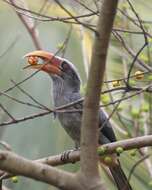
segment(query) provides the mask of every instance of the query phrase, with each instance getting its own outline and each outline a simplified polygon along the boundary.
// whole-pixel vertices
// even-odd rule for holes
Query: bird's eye
[[[65,71],[69,69],[69,65],[65,62],[67,61],[63,61],[61,65],[62,69]]]

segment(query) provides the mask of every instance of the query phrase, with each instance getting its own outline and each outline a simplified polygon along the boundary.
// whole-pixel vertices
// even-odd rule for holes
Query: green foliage
[[[17,176],[13,176],[11,179],[13,183],[18,183],[18,177]]]
[[[116,149],[116,153],[120,154],[123,153],[124,150],[123,147],[117,147]]]
[[[107,104],[110,103],[110,99],[109,95],[104,94],[102,95],[101,96],[101,101],[103,104]]]
[[[147,112],[149,111],[149,104],[148,103],[143,103],[145,104],[142,104],[140,109],[142,110],[140,111]]]
[[[136,81],[132,79],[130,80],[129,81],[129,82],[131,86],[135,86],[136,85]]]
[[[135,149],[134,149],[130,151],[130,155],[133,157],[137,155],[136,154],[137,150]]]
[[[152,75],[149,75],[148,78],[149,81],[152,81]]]
[[[134,118],[139,118],[140,114],[140,110],[137,108],[133,107],[131,110],[131,116]]]
[[[97,152],[99,156],[103,156],[106,152],[106,148],[104,147],[98,147]]]
[[[111,164],[112,163],[112,159],[111,156],[105,156],[104,158],[104,162],[107,164]]]
[[[82,85],[81,84],[80,91],[83,96],[84,96],[86,92],[86,84]]]
[[[152,180],[151,181],[150,180],[148,184],[151,188],[152,186]]]

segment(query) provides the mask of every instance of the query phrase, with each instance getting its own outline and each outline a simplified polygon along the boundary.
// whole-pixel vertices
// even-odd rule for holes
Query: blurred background
[[[0,138],[11,146],[12,150],[18,154],[30,159],[36,159],[45,157],[51,155],[59,154],[65,150],[72,149],[75,145],[62,128],[57,120],[52,114],[46,116],[37,118],[16,124],[0,127]],[[1,0],[0,3],[0,91],[2,92],[14,84],[10,81],[12,79],[17,83],[32,74],[32,71],[22,69],[26,65],[26,60],[22,59],[25,54],[36,49],[32,39],[29,33],[19,18],[12,6]],[[68,23],[51,21],[41,21],[32,19],[35,25],[35,29],[38,35],[39,41],[43,49],[56,53],[61,47],[69,34],[68,41],[64,49],[64,57],[71,61],[77,67],[82,79],[82,84],[81,91],[84,95],[91,51],[94,35],[92,31],[82,26]],[[151,95],[147,93],[135,97],[121,103],[117,112],[113,115],[112,120],[118,139],[123,139],[151,133],[150,125],[152,127],[152,109],[151,107],[152,99]],[[133,58],[127,52],[118,39],[113,35],[111,38],[111,42],[109,50],[108,61],[105,80],[115,80],[125,77]],[[21,87],[40,102],[48,107],[53,108],[51,89],[52,89],[50,77],[45,74],[40,72],[22,84]],[[152,175],[151,158],[147,158],[147,163],[144,161],[137,166],[131,178],[131,183],[134,189],[143,189],[147,190],[152,189]],[[38,0],[25,1],[30,10],[54,17],[64,17],[68,16],[66,12],[61,9],[54,1]],[[22,118],[29,115],[42,112],[42,110],[18,103],[4,96],[0,96],[0,103],[16,118]],[[151,34],[152,15],[151,11],[152,7],[151,1],[135,0],[130,2],[132,2],[141,19],[144,21],[143,24],[147,32]],[[7,187],[18,190],[21,189],[37,190],[44,189],[54,190],[55,188],[46,184],[22,177],[19,177],[18,183],[14,183],[11,179],[6,180]],[[134,150],[123,153],[120,159],[128,176],[133,165],[144,155],[152,152],[148,148],[147,152]],[[139,50],[144,43],[144,39],[143,35],[126,32],[119,32],[121,36],[128,45],[129,48],[135,52]],[[114,28],[116,29],[121,28],[125,30],[141,32],[140,28],[136,26],[125,16],[118,11]],[[75,15],[79,15],[89,13],[89,10],[76,1],[67,1],[61,1],[64,6]],[[151,66],[151,48],[152,38],[148,36],[149,43],[147,48],[140,55],[139,59],[147,65]],[[151,83],[152,78],[152,74],[148,73],[139,81],[133,78],[131,82],[132,85],[142,87]],[[7,94],[25,102],[32,102],[29,98],[18,89],[15,88]],[[125,0],[120,2],[119,9],[138,22],[130,7]],[[104,104],[110,103],[112,95],[114,100],[119,98],[122,94],[113,92],[113,94],[101,95],[101,99]],[[80,1],[91,9],[97,11],[98,5],[100,5],[100,1],[88,1]],[[69,164],[61,167],[72,172],[79,170],[79,163],[74,164]],[[109,189],[113,190],[116,189],[106,173],[106,169],[100,171],[109,185]],[[95,15],[84,19],[82,21],[96,26],[97,16]],[[9,117],[0,109],[0,123],[8,121]],[[104,90],[115,87],[114,83],[106,83],[103,87]],[[138,71],[145,72],[145,70],[137,65],[133,69],[132,74]],[[113,110],[113,106],[110,106],[105,109],[109,114]],[[19,5],[23,5],[23,1],[18,1]],[[62,50],[59,55],[63,55]]]

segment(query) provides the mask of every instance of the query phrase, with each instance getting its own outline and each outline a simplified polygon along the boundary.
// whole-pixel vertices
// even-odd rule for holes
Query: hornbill
[[[73,64],[69,61],[60,57],[56,56],[50,52],[40,51],[34,51],[27,54],[23,57],[27,57],[29,65],[25,67],[47,72],[51,78],[53,82],[53,93],[54,103],[55,107],[61,106],[79,100],[81,97],[80,92],[80,88],[81,80],[77,70]],[[68,134],[74,141],[77,147],[81,146],[80,145],[80,133],[82,113],[80,110],[76,112],[61,112],[56,114],[62,126]],[[110,122],[107,120],[107,116],[101,108],[99,111],[99,128],[100,126],[99,135],[99,145],[100,145],[116,141],[116,138]],[[130,190],[132,189],[122,169],[119,161],[116,155],[113,161],[113,163],[108,166],[115,181],[119,190]],[[77,109],[81,110],[83,105],[82,103],[78,103],[73,105],[69,108],[66,109]],[[39,63],[39,58],[44,63],[42,64]],[[103,122],[105,124],[102,126]],[[92,140],[94,139],[89,139]]]

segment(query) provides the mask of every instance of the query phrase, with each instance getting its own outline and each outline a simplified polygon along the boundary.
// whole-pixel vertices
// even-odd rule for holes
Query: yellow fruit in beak
[[[30,65],[34,65],[38,64],[38,57],[34,56],[29,56],[28,58],[28,62]]]

